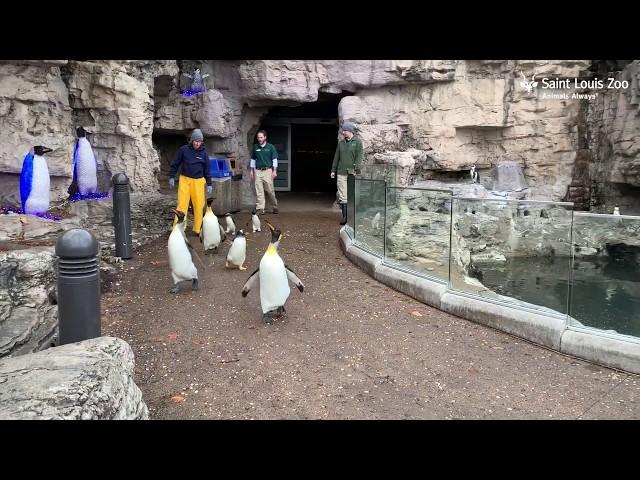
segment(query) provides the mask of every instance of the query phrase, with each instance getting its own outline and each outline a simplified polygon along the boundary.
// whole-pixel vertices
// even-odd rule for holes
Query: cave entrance
[[[182,134],[183,135],[171,132],[154,131],[152,135],[152,141],[159,154],[160,162],[160,171],[158,175],[161,191],[168,188],[167,182],[171,164],[174,159],[179,148],[188,142],[188,133]]]
[[[335,180],[330,179],[331,166],[337,144],[338,132],[338,103],[346,94],[330,94],[321,92],[316,102],[308,103],[295,107],[272,107],[259,128],[266,130],[268,142],[273,144],[278,151],[278,174],[274,183],[275,190],[280,192],[311,193],[336,192]]]

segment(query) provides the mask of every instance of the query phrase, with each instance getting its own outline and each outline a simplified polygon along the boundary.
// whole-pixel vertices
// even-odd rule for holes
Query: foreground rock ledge
[[[148,409],[142,398],[142,393],[134,381],[134,355],[129,345],[121,339],[110,337],[100,337],[94,339],[52,348],[36,353],[0,360],[0,419],[93,419],[97,420],[118,419],[148,419]]]

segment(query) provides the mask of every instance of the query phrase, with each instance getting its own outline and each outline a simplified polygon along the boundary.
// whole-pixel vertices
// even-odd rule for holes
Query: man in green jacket
[[[347,222],[347,178],[349,171],[360,172],[360,168],[363,158],[363,148],[362,141],[355,134],[355,126],[349,122],[345,122],[341,128],[341,133],[345,139],[339,141],[334,157],[331,172],[331,178],[335,178],[337,173],[337,181],[338,201],[341,207],[342,215],[340,225],[345,225]]]
[[[274,145],[267,143],[267,136],[266,131],[260,130],[257,134],[258,143],[254,144],[251,152],[250,165],[251,179],[255,181],[256,201],[256,207],[254,212],[259,215],[263,215],[266,206],[265,191],[270,198],[273,208],[273,213],[278,215],[277,200],[275,194],[274,181],[277,175],[277,151]]]

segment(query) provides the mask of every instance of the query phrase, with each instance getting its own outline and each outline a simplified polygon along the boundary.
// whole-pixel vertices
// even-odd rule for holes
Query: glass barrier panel
[[[554,316],[566,316],[568,312],[571,264],[571,252],[572,204],[564,202],[543,202],[520,200],[482,199],[454,197],[453,201],[450,268],[450,289],[502,303],[535,310]]]
[[[607,215],[575,212],[573,224],[573,237],[574,255],[569,324],[573,326],[597,329],[609,333],[626,335],[640,338],[640,216]]]
[[[451,210],[452,191],[446,190],[388,187],[386,197],[384,262],[390,265],[415,272],[419,274],[444,283],[448,281]]]
[[[385,180],[372,180],[356,178],[355,217],[355,237],[354,241],[357,245],[379,257],[382,258],[384,254],[384,229],[385,207]]]

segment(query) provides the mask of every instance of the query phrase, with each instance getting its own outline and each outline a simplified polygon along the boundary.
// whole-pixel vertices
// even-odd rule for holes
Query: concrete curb
[[[634,373],[640,373],[640,345],[634,342],[621,340],[580,331],[570,330],[566,330],[562,336],[560,351],[566,354],[586,359],[595,363]]]
[[[487,302],[451,291],[447,286],[394,268],[382,263],[382,259],[359,248],[342,228],[339,237],[341,248],[347,258],[376,280],[417,300],[451,314],[494,328],[557,351],[609,367],[640,374],[640,343],[569,329],[566,318],[558,318],[491,302]]]

